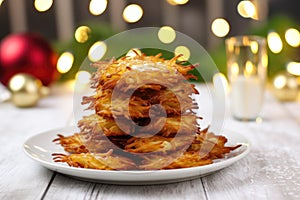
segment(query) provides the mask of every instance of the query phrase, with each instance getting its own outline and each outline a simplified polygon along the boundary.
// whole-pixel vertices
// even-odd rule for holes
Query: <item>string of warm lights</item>
[[[237,10],[240,15],[245,18],[251,18],[257,20],[258,18],[258,9],[256,4],[251,0],[241,0],[237,6]],[[140,5],[136,4],[130,4],[125,7],[123,11],[123,19],[128,23],[133,23],[138,22],[142,18],[143,14],[143,9]],[[212,21],[211,28],[214,35],[218,37],[223,37],[227,36],[230,30],[230,24],[226,19],[218,18]],[[106,10],[108,2],[107,0],[90,0],[89,6],[89,10],[92,15],[100,15]],[[288,44],[293,47],[298,47],[300,44],[300,32],[296,29],[292,28],[287,30],[285,34],[285,38]],[[53,0],[35,0],[34,5],[35,9],[40,12],[45,12],[51,8],[53,4]],[[88,37],[89,29],[88,27],[79,27],[75,37],[77,41],[82,43],[86,41]],[[269,45],[270,49],[273,53],[279,53],[281,50],[281,45],[278,37],[275,33],[271,32],[269,36],[270,36],[270,41],[274,42],[275,40],[276,45]],[[171,5],[182,5],[187,4],[190,0],[165,0]],[[169,34],[170,38],[163,38],[163,33],[161,41],[165,43],[170,43],[174,37],[171,33]],[[5,0],[0,0],[0,4]],[[170,30],[166,27],[166,31]],[[165,31],[163,28],[161,32]]]
[[[101,41],[96,41],[90,48],[88,52],[88,58],[91,62],[95,62],[101,60],[105,54],[108,48],[105,42]],[[72,67],[74,60],[74,55],[69,52],[65,52],[60,55],[57,64],[57,68],[60,73],[67,73]],[[168,26],[162,26],[157,33],[157,36],[160,41],[167,44],[174,42],[176,38],[176,31],[172,27]],[[86,26],[79,26],[75,31],[74,36],[77,42],[82,43],[86,42],[91,32],[90,28]],[[191,53],[188,47],[183,45],[177,46],[174,50],[174,55],[183,55],[178,59],[184,61],[190,58]],[[128,51],[126,55],[129,56],[135,56],[136,53],[141,55],[141,49],[135,48]],[[84,72],[86,78],[88,72]],[[79,76],[76,75],[76,80]],[[81,71],[77,72],[81,74]],[[81,81],[82,83],[85,81]]]
[[[134,23],[138,21],[142,18],[143,14],[143,10],[141,6],[137,4],[130,4],[125,7],[123,11],[123,20],[129,23]],[[107,7],[108,1],[106,0],[90,0],[89,7],[89,11],[91,14],[96,16],[100,15],[104,13]],[[52,7],[53,1],[54,0],[35,0],[34,2],[34,6],[36,10],[40,12],[44,12],[48,10]],[[188,0],[165,0],[171,5],[182,5],[186,4],[190,1]],[[1,3],[5,0],[0,0],[0,5],[2,4]]]
[[[125,7],[123,11],[123,19],[128,23],[134,23],[139,21],[142,17],[144,12],[141,6],[137,4],[130,4]],[[89,7],[89,12],[93,15],[97,16],[103,14],[107,8],[108,2],[107,0],[90,0]],[[54,0],[35,0],[34,2],[34,6],[36,10],[40,12],[44,12],[48,10],[52,7],[53,1]],[[180,3],[180,5],[184,4],[188,2],[188,0],[175,0],[174,2],[179,5]]]
[[[258,20],[258,5],[252,0],[241,0],[237,5],[237,11],[240,16],[244,18],[249,18],[254,20]],[[142,19],[144,12],[143,8],[137,4],[128,4],[123,10],[122,16],[124,21],[128,23],[135,23]],[[217,18],[211,21],[211,31],[216,37],[223,38],[229,34],[231,28],[230,26],[230,22],[224,18]],[[268,46],[271,52],[275,54],[281,53],[283,49],[283,41],[279,34],[274,31],[270,31],[267,37]],[[107,49],[106,43],[99,41],[90,46],[88,57],[92,62],[100,60],[104,55]],[[168,44],[172,43],[176,38],[176,32],[171,26],[162,26],[158,33],[159,40],[163,43]],[[57,65],[59,72],[64,73],[68,72],[71,68],[75,57],[69,52],[64,52],[61,56]],[[291,28],[286,30],[284,37],[286,43],[292,47],[296,48],[300,46],[300,32],[295,28]],[[100,15],[104,13],[107,8],[108,2],[107,0],[90,0],[89,11],[92,15]],[[90,27],[86,26],[80,26],[75,31],[75,40],[79,43],[85,43],[89,38],[91,31]],[[40,12],[45,12],[51,8],[54,0],[34,0],[34,7]],[[174,49],[175,55],[179,54],[183,54],[182,59],[188,60],[190,56],[190,52],[188,48],[184,46],[181,46]],[[290,62],[287,66],[288,73],[299,74],[299,62]],[[174,6],[187,4],[190,0],[166,0],[169,4]],[[4,0],[0,0],[0,6],[3,1]]]
[[[283,49],[283,41],[278,33],[274,31],[270,31],[267,37],[268,46],[271,52],[275,54],[279,54]],[[300,33],[297,29],[293,28],[289,28],[285,33],[285,40],[291,47],[298,48],[300,45]]]

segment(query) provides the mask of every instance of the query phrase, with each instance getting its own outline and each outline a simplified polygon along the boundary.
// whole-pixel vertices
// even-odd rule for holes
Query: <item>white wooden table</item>
[[[27,138],[40,132],[64,126],[68,123],[72,109],[72,93],[64,90],[58,90],[48,97],[42,100],[38,107],[27,109],[19,109],[8,103],[0,103],[0,199],[103,199],[300,199],[300,102],[282,103],[278,102],[271,95],[267,95],[265,105],[262,112],[263,119],[262,123],[236,121],[230,117],[230,113],[226,113],[225,128],[232,130],[237,130],[251,141],[253,145],[252,150],[248,156],[231,166],[225,169],[208,176],[190,181],[164,185],[142,186],[122,186],[99,184],[81,181],[50,171],[28,158],[23,151],[22,145]],[[207,98],[203,92],[201,98]]]

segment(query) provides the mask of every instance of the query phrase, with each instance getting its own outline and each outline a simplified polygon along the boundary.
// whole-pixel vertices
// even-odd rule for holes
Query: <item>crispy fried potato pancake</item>
[[[51,154],[55,157],[53,158],[55,162],[64,162],[68,164],[69,166],[83,168],[95,169],[104,170],[126,170],[135,169],[137,168],[134,162],[128,158],[117,155],[113,155],[111,150],[109,152],[101,154],[92,154],[88,153],[76,154],[67,155],[63,154]]]
[[[112,118],[114,113],[115,116],[124,116],[129,119],[130,118],[134,119],[145,118],[149,118],[149,111],[152,105],[156,105],[157,104],[162,106],[168,116],[177,116],[198,108],[197,105],[189,95],[176,92],[168,89],[154,92],[148,90],[147,93],[152,93],[152,96],[147,95],[143,95],[141,91],[139,90],[134,93],[130,98],[128,103],[127,98],[124,94],[119,94],[117,99],[115,97],[112,103],[112,90],[98,92],[100,93],[96,95],[91,97],[84,97],[83,102],[85,104],[90,104],[89,109],[95,109],[96,113],[101,116],[108,118]],[[160,114],[158,110],[157,112],[158,116]]]
[[[173,162],[164,168],[165,169],[171,169],[184,168],[201,166],[206,165],[214,163],[213,162],[210,157],[201,157],[199,153],[200,152],[185,152],[184,154],[179,157]]]
[[[100,116],[96,114],[91,114],[93,115],[83,117],[78,123],[78,127],[80,128],[81,133],[85,134],[89,134],[101,136],[122,136],[130,134],[131,134],[135,131],[129,126],[125,126],[126,130],[125,131],[127,132],[123,132],[117,125],[113,119],[105,118]]]
[[[128,138],[123,138],[117,137],[119,138],[109,137],[98,137],[88,136],[85,134],[80,133],[76,133],[73,135],[69,136],[65,136],[58,134],[58,138],[54,139],[53,142],[55,142],[59,144],[63,147],[65,151],[72,154],[91,153],[103,153],[108,151],[111,149],[123,149]]]
[[[156,134],[165,137],[173,137],[177,134],[181,134],[188,135],[194,134],[198,130],[197,117],[193,115],[189,114],[190,115],[185,115],[174,117],[162,118],[155,121],[150,124],[145,128],[143,128],[143,132],[145,133],[150,132],[156,127],[165,122],[163,128]]]
[[[223,158],[225,154],[226,154],[240,147],[242,145],[238,145],[231,147],[226,147],[225,145],[227,142],[227,138],[223,136],[217,135],[211,132],[208,132],[208,128],[206,128],[198,133],[195,137],[195,138],[188,150],[189,151],[193,151],[200,152],[200,155],[204,156],[209,155],[210,158],[213,159]]]
[[[177,155],[176,153],[165,156],[160,155],[156,155],[148,157],[145,158],[140,166],[141,169],[149,170],[160,169],[173,169],[184,168],[201,166],[211,164],[213,163],[211,159],[207,156],[205,157],[201,157],[198,152],[185,152],[181,155]]]
[[[187,136],[179,136],[175,138],[168,138],[160,136],[142,137],[133,137],[127,141],[127,146],[126,144],[125,149],[127,152],[138,153],[162,152],[165,153],[172,151],[176,151],[176,150],[184,148],[185,145],[187,148],[193,138],[191,136],[185,135]]]
[[[55,142],[59,144],[63,147],[66,152],[71,153],[87,153],[88,151],[85,146],[80,135],[81,134],[75,133],[74,135],[68,136],[66,137],[62,135],[58,134],[58,138],[54,139],[53,142]]]
[[[161,58],[162,54],[158,54],[155,56],[146,56],[143,54],[139,56],[129,57],[125,56],[117,60],[113,59],[108,62],[97,62],[92,65],[97,68],[97,73],[95,73],[92,79],[93,80],[92,84],[93,88],[100,89],[110,89],[114,88],[116,84],[126,72],[133,70],[140,71],[144,71],[143,66],[147,66],[149,70],[156,69],[160,72],[159,77],[166,75],[167,77],[167,73],[161,73],[164,72],[171,72],[175,73],[179,72],[186,80],[192,78],[196,79],[196,77],[188,72],[195,68],[195,65],[183,66],[176,60],[181,56],[177,56],[170,60],[166,60]]]
[[[135,135],[143,130],[143,134],[146,134],[164,122],[165,123],[160,131],[156,134],[165,137],[170,137],[174,136],[179,132],[189,134],[196,132],[198,130],[197,126],[197,121],[195,121],[199,118],[191,114],[188,114],[176,117],[160,118],[156,121],[154,121],[145,127],[142,125],[133,127],[126,121],[121,124],[129,125],[125,127],[126,131],[122,131],[112,118],[105,118],[95,114],[91,114],[93,115],[83,117],[83,119],[78,122],[78,126],[83,134],[99,136],[99,137],[104,136],[111,137],[120,136]]]

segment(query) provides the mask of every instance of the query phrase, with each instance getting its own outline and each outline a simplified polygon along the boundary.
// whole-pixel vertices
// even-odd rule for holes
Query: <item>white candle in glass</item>
[[[231,103],[232,115],[237,119],[246,121],[250,120],[254,120],[258,117],[263,104],[264,96],[264,91],[266,76],[267,62],[266,39],[258,36],[237,36],[226,39],[226,49],[227,61],[228,77],[230,82],[231,90]]]
[[[231,84],[231,105],[232,113],[234,117],[240,119],[255,120],[257,116],[258,116],[261,109],[263,103],[264,93],[264,84],[262,80],[257,76],[251,76],[247,77],[247,76],[240,75],[236,77],[236,78]]]

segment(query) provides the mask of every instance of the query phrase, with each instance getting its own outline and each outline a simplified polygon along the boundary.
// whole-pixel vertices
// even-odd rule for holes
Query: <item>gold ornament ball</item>
[[[20,73],[15,75],[9,80],[8,87],[11,92],[12,96],[11,99],[14,104],[19,107],[32,107],[36,105],[41,97],[40,91],[42,87],[42,84],[40,80],[28,74]]]
[[[297,99],[299,89],[298,86],[297,78],[294,76],[286,72],[279,72],[274,78],[272,84],[273,88],[273,92],[276,97],[281,101],[293,101]]]

